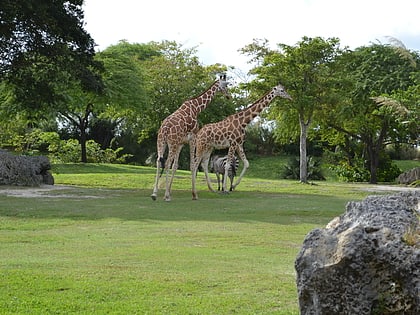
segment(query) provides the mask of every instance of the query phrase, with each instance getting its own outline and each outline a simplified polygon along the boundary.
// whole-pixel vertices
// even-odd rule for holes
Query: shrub
[[[361,158],[355,158],[351,160],[351,164],[346,160],[340,160],[337,165],[333,165],[329,167],[339,178],[341,180],[348,182],[364,182],[369,181],[370,177],[370,172],[367,166],[368,162]],[[391,182],[395,180],[402,171],[398,167],[390,158],[386,153],[382,153],[380,157],[379,164],[377,171],[377,182]]]
[[[380,156],[379,166],[377,172],[377,178],[378,182],[393,182],[402,172],[400,168],[396,165],[386,153],[385,153]]]
[[[370,176],[370,172],[366,169],[364,160],[360,158],[356,158],[358,159],[353,159],[353,164],[349,164],[346,160],[342,160],[336,165],[331,165],[330,168],[339,178],[340,180],[348,182],[365,182],[369,180]]]
[[[291,157],[287,163],[283,168],[280,175],[281,178],[290,179],[300,179],[300,159],[296,157]],[[312,157],[308,157],[307,162],[307,170],[308,174],[307,178],[310,180],[326,180],[322,173],[321,164],[321,160],[317,158]]]

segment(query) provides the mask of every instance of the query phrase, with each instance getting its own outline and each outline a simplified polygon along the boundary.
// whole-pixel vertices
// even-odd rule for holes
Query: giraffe
[[[190,143],[190,165],[192,165],[194,150],[194,138],[199,128],[197,118],[198,114],[205,109],[218,91],[222,92],[227,98],[231,98],[227,88],[226,74],[219,77],[207,90],[198,96],[184,102],[177,110],[167,117],[163,121],[158,132],[157,141],[157,149],[156,174],[154,186],[151,196],[152,200],[156,200],[158,191],[159,181],[162,174],[160,174],[160,167],[164,168],[166,172],[166,182],[164,200],[171,201],[171,188],[174,176],[178,166],[179,155],[184,144]],[[168,147],[168,156],[165,164],[164,157],[166,147]]]
[[[219,122],[208,124],[202,127],[197,134],[195,140],[195,148],[194,163],[191,168],[192,174],[192,192],[193,200],[198,199],[196,188],[196,179],[197,171],[200,161],[204,171],[207,184],[209,190],[213,191],[208,174],[208,167],[209,159],[213,149],[218,149],[229,148],[228,153],[228,160],[226,164],[223,185],[223,191],[227,193],[226,184],[228,176],[228,169],[236,150],[244,165],[239,177],[233,187],[234,188],[239,184],[246,171],[249,166],[249,163],[244,152],[243,146],[245,134],[245,128],[264,108],[268,106],[275,97],[279,96],[291,100],[291,97],[280,83],[250,106],[236,113],[231,115]]]

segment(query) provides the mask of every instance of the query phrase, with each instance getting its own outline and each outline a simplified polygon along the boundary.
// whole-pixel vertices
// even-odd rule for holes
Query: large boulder
[[[326,228],[313,230],[306,237],[295,262],[299,303],[301,314],[407,314],[420,314],[420,190],[411,191],[388,196],[371,196],[360,202],[352,202],[348,203],[344,214],[331,221]]]
[[[416,181],[419,181],[420,179],[420,167],[416,167],[416,168],[411,169],[401,174],[397,177],[397,182],[400,184],[406,184],[408,185]]]
[[[0,151],[0,185],[32,186],[38,186],[42,184],[54,185],[54,179],[49,170],[51,169],[51,165],[47,157],[43,156],[20,156],[11,154],[6,151]]]

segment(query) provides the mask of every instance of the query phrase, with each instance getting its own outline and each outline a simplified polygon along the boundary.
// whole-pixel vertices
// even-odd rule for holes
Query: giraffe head
[[[224,94],[227,99],[229,99],[231,98],[230,94],[228,90],[228,84],[226,76],[226,74],[221,74],[219,78],[219,82],[218,91],[222,92],[222,94]]]
[[[277,96],[291,100],[292,100],[292,98],[286,91],[284,87],[280,84],[279,84],[273,88],[273,92],[275,96]]]

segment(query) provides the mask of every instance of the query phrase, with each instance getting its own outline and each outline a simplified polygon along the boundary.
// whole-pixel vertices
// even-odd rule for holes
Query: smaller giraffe
[[[208,173],[208,166],[211,153],[215,149],[229,148],[228,153],[228,158],[225,169],[225,174],[223,184],[223,191],[227,193],[226,184],[228,176],[229,164],[230,166],[234,155],[236,151],[243,163],[243,168],[239,177],[233,186],[233,190],[239,184],[246,171],[249,166],[249,163],[244,152],[243,146],[245,134],[245,128],[255,117],[259,115],[262,110],[268,106],[275,97],[279,96],[291,100],[291,97],[280,83],[250,106],[236,113],[231,115],[219,122],[208,124],[202,127],[197,134],[195,140],[195,148],[194,163],[191,168],[192,174],[192,192],[193,200],[198,199],[196,188],[196,178],[198,166],[201,164],[204,170],[207,184],[209,190],[214,191],[211,185]]]
[[[159,181],[162,174],[159,171],[160,167],[164,168],[166,172],[166,183],[164,201],[171,201],[170,191],[174,176],[178,166],[179,155],[184,144],[190,143],[190,164],[192,167],[193,156],[195,149],[194,145],[195,143],[194,138],[199,128],[197,118],[198,114],[205,109],[214,97],[216,93],[220,91],[228,98],[231,98],[227,88],[226,74],[224,74],[217,80],[204,92],[198,96],[186,101],[173,113],[164,119],[158,132],[157,141],[157,149],[156,174],[154,186],[151,198],[156,201],[158,191]],[[166,147],[168,147],[168,156],[165,162],[164,158]]]

